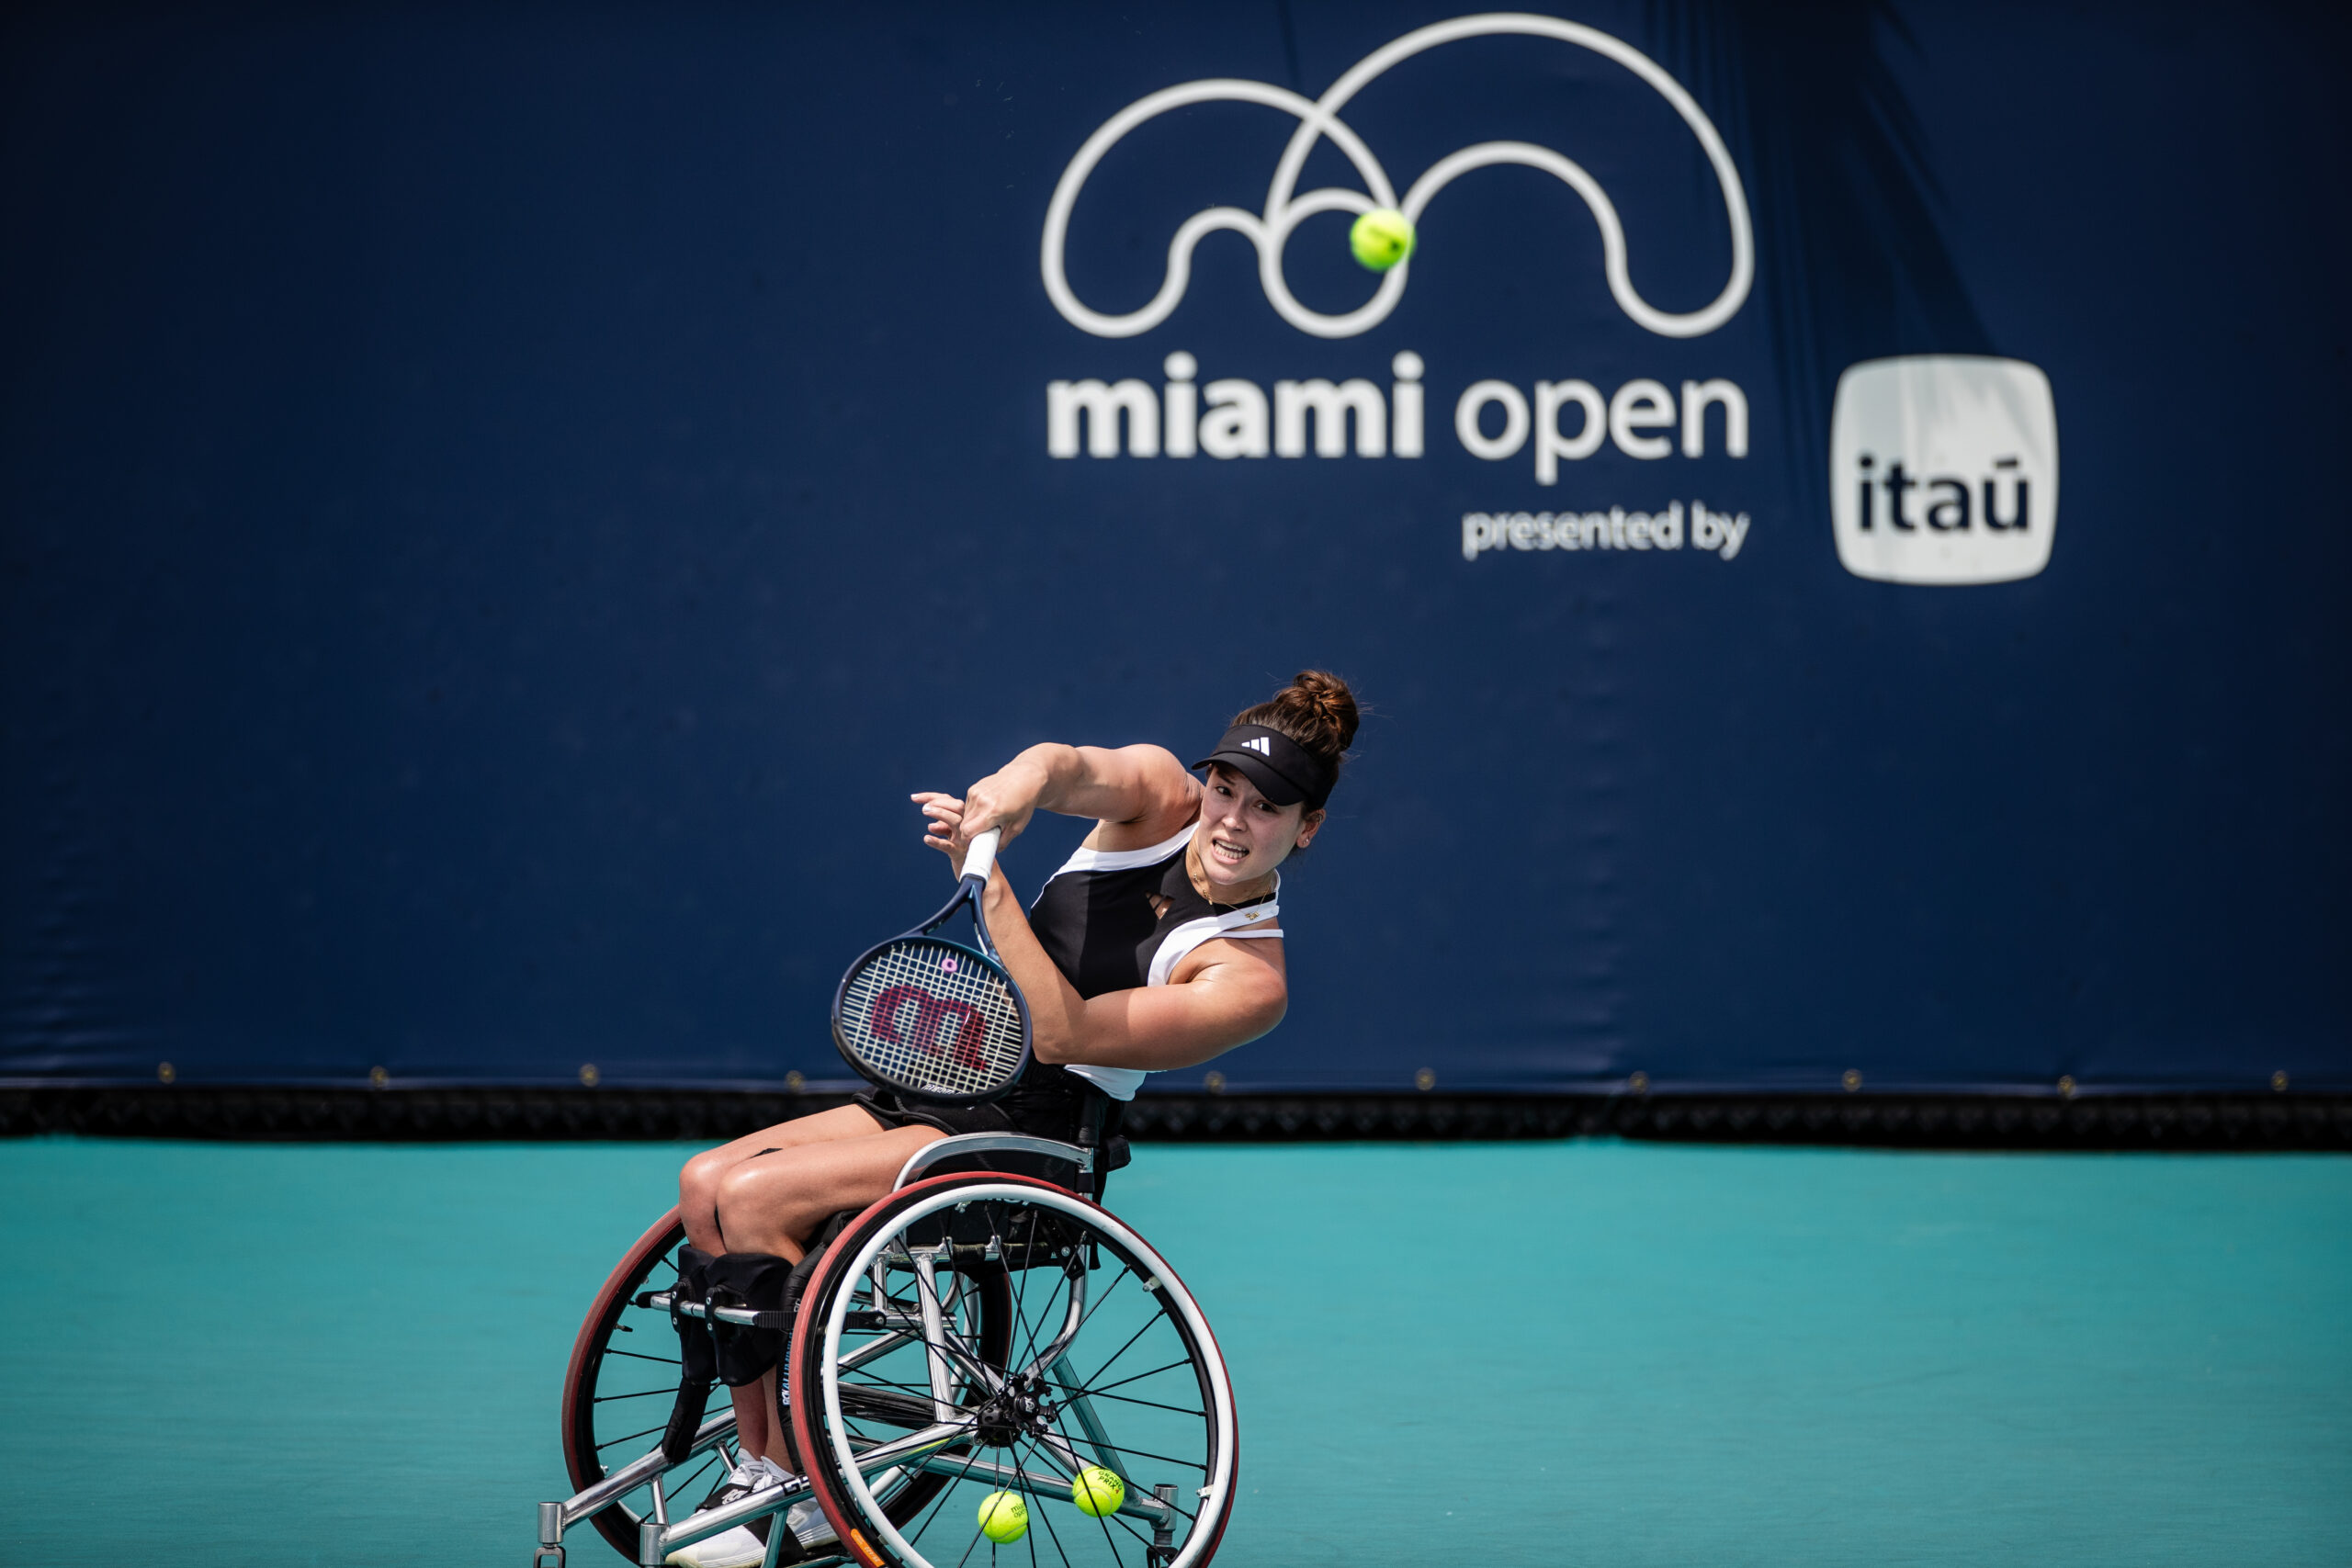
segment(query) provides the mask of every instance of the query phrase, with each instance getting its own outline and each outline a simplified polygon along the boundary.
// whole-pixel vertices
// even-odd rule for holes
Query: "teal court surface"
[[[1201,1299],[1230,1357],[1241,1416],[1242,1496],[1217,1562],[1241,1568],[1306,1564],[2341,1564],[2352,1560],[2352,1160],[2317,1156],[1956,1155],[1583,1144],[1143,1147],[1110,1202],[1168,1255]],[[12,1506],[1,1561],[157,1564],[522,1564],[537,1500],[564,1494],[556,1404],[573,1330],[612,1260],[661,1209],[684,1147],[655,1145],[261,1146],[52,1140],[1,1144],[0,1466]],[[582,1568],[623,1561],[585,1528],[570,1543]]]

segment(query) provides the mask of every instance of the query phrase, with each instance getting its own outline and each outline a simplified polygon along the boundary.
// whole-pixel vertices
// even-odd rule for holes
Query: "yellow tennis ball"
[[[997,1491],[989,1494],[981,1501],[978,1514],[979,1528],[990,1540],[1001,1544],[1016,1541],[1025,1534],[1029,1524],[1028,1509],[1020,1495],[1008,1491]]]
[[[1091,1466],[1082,1470],[1072,1483],[1072,1498],[1076,1506],[1089,1515],[1102,1517],[1115,1513],[1125,1499],[1125,1487],[1120,1477],[1114,1472],[1101,1466]]]
[[[1416,240],[1414,225],[1399,211],[1377,208],[1357,217],[1350,231],[1350,245],[1355,260],[1363,267],[1375,272],[1385,272],[1411,254]]]

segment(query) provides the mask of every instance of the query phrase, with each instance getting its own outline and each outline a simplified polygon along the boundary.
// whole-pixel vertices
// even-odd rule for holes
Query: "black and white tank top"
[[[1181,961],[1207,940],[1279,938],[1279,872],[1273,891],[1242,905],[1212,907],[1192,885],[1185,856],[1197,823],[1158,846],[1108,852],[1080,847],[1047,882],[1030,908],[1030,923],[1046,953],[1082,998],[1167,983]],[[1139,1069],[1071,1064],[1067,1070],[1089,1080],[1117,1100],[1131,1100],[1147,1075]],[[1153,908],[1154,895],[1166,900],[1164,912]]]

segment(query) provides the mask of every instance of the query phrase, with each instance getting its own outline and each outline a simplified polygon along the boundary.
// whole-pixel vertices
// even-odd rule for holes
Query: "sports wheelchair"
[[[791,1315],[675,1300],[682,1229],[674,1209],[640,1236],[606,1280],[580,1329],[567,1371],[560,1418],[572,1497],[540,1504],[533,1568],[562,1568],[566,1531],[585,1522],[633,1563],[656,1568],[673,1551],[734,1527],[766,1518],[766,1565],[848,1563],[863,1568],[978,1568],[1001,1550],[1083,1568],[1201,1568],[1215,1555],[1236,1491],[1238,1452],[1234,1405],[1225,1362],[1195,1300],[1152,1247],[1102,1206],[1097,1148],[1012,1134],[946,1136],[910,1157],[888,1197],[820,1230],[821,1251]],[[661,1439],[681,1375],[672,1310],[749,1328],[790,1329],[782,1367],[788,1429],[803,1476],[696,1514],[695,1498],[733,1462],[735,1416],[729,1408],[699,1422],[682,1462],[669,1462]],[[998,1490],[1019,1494],[1028,1508],[1030,1540],[1000,1548],[979,1530],[981,1500]],[[1090,1465],[1112,1471],[1125,1486],[1117,1507],[1099,1514],[1078,1507],[1071,1483]],[[1075,1178],[1063,1185],[1027,1170]]]

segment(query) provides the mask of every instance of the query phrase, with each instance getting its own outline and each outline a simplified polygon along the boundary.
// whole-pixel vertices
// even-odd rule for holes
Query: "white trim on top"
[[[1062,866],[1052,874],[1056,877],[1071,873],[1095,871],[1110,872],[1141,868],[1165,861],[1189,844],[1197,828],[1197,821],[1187,825],[1174,837],[1159,844],[1145,849],[1113,852],[1080,847]]]
[[[1274,891],[1268,901],[1184,922],[1168,933],[1156,950],[1148,976],[1148,986],[1166,986],[1176,964],[1207,941],[1221,938],[1244,939],[1280,938],[1283,934],[1279,928],[1244,931],[1239,928],[1271,922],[1279,917],[1279,873]]]
[[[1148,1075],[1142,1069],[1075,1064],[1069,1064],[1066,1070],[1094,1084],[1116,1100],[1132,1100]]]

